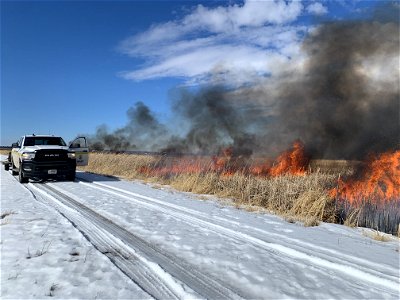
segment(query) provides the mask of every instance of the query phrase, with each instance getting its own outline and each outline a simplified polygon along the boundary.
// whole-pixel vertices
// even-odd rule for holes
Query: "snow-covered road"
[[[168,188],[155,188],[143,183],[126,181],[80,172],[75,182],[61,181],[20,185],[9,173],[1,170],[2,213],[9,212],[1,226],[2,267],[1,286],[2,298],[41,298],[49,294],[61,298],[207,298],[211,299],[232,298],[300,298],[304,299],[349,298],[399,299],[399,243],[397,238],[385,243],[376,241],[367,236],[368,230],[351,228],[333,224],[322,224],[317,227],[305,227],[297,223],[289,223],[276,216],[262,213],[251,213],[193,195],[174,191]],[[27,259],[27,245],[40,238],[43,233],[36,230],[32,219],[38,219],[51,229],[51,237],[44,235],[49,246],[44,253],[32,259]],[[77,255],[79,264],[71,268],[77,261],[63,259],[67,247],[78,248],[93,255]],[[35,288],[34,282],[38,277],[43,279]],[[103,285],[111,275],[113,280]],[[55,286],[51,292],[52,282]]]

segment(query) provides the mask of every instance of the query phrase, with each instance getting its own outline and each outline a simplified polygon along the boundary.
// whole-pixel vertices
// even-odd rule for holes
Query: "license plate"
[[[49,171],[48,169],[48,174],[57,174],[57,170],[55,169],[50,169]]]

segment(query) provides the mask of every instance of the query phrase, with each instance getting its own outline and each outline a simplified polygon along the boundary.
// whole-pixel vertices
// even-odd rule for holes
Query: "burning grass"
[[[336,184],[337,175],[316,172],[301,176],[290,174],[269,177],[262,175],[257,176],[251,172],[253,165],[249,163],[245,165],[228,157],[213,158],[205,157],[172,157],[101,153],[92,153],[89,166],[82,168],[86,171],[121,177],[128,179],[138,179],[170,185],[179,190],[201,194],[209,194],[233,199],[236,205],[252,207],[262,207],[282,215],[293,215],[299,220],[314,219],[321,221],[334,222],[336,217],[334,200],[326,192]]]
[[[357,170],[354,174],[343,179],[339,178],[337,186],[329,192],[331,197],[336,199],[340,220],[348,224],[367,227],[393,234],[397,234],[399,230],[400,214],[400,150],[395,151],[390,151],[377,155],[370,155],[366,163]]]
[[[374,203],[392,201],[397,202],[400,198],[400,150],[393,152],[388,152],[375,156],[370,156],[362,171],[356,173],[346,180],[339,180],[337,187],[331,191],[331,195],[340,199],[344,199],[352,203],[370,201]]]
[[[399,157],[395,156],[394,160],[382,155],[365,164],[358,162],[318,160],[310,162],[304,155],[303,145],[295,143],[293,147],[279,156],[276,160],[245,159],[241,157],[232,157],[232,151],[228,148],[215,157],[197,156],[183,156],[179,157],[100,153],[92,153],[89,166],[82,168],[86,171],[130,179],[140,179],[169,185],[179,190],[201,194],[208,194],[232,199],[236,205],[250,208],[261,207],[290,219],[301,221],[307,226],[315,226],[321,221],[342,223],[353,226],[363,226],[397,235],[399,229],[400,215],[400,199],[391,196],[399,191]],[[352,199],[350,191],[361,189],[362,198]],[[366,187],[370,187],[371,194],[365,194]],[[387,198],[385,192],[390,192],[391,197]],[[376,161],[383,159],[383,164]]]

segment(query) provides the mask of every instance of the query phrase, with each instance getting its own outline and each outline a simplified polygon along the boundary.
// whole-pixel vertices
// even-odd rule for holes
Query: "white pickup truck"
[[[24,183],[28,182],[29,178],[38,178],[45,179],[59,177],[64,177],[68,180],[75,180],[76,166],[86,166],[88,163],[89,150],[86,137],[78,137],[68,146],[61,137],[46,135],[24,135],[17,142],[12,144],[12,149],[9,155],[8,160],[4,165],[6,170],[10,169],[13,175],[18,175],[20,183]]]

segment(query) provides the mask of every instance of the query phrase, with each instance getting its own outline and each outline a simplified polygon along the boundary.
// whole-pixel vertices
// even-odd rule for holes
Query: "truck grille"
[[[48,149],[45,149],[41,150],[37,150],[36,152],[35,159],[33,160],[40,162],[62,161],[66,161],[68,158],[67,151],[65,150]]]

